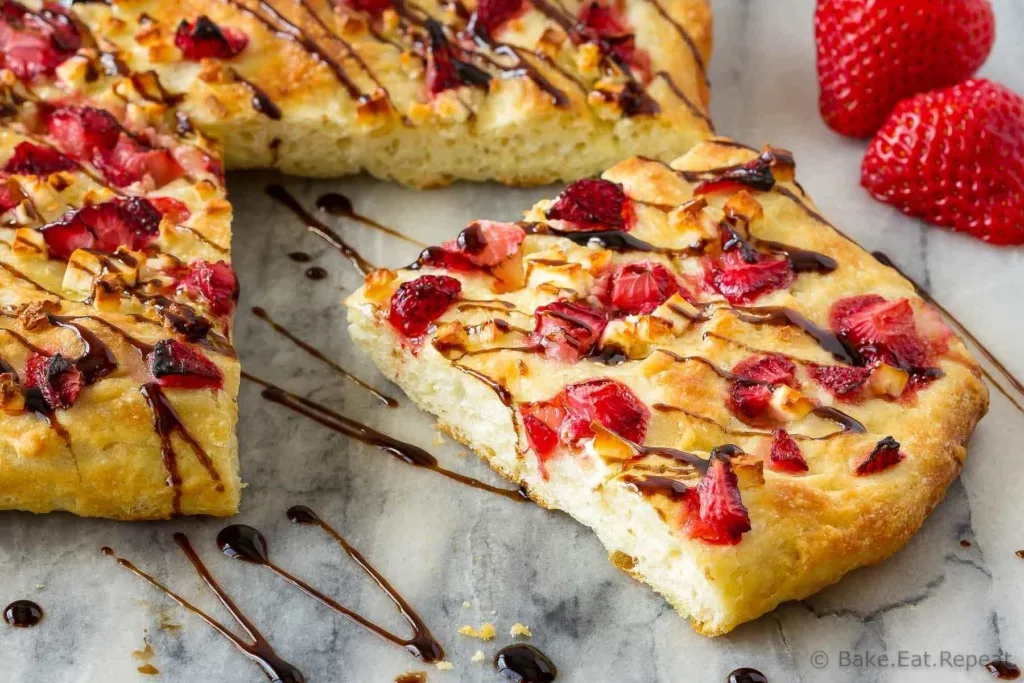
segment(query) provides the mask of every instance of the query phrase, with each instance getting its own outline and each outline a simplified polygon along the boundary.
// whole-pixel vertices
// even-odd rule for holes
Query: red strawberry
[[[16,180],[11,179],[0,180],[0,214],[4,213],[17,206],[25,197]]]
[[[663,265],[647,260],[626,264],[618,267],[611,281],[611,304],[617,309],[628,314],[645,314],[651,312],[674,294],[680,291],[680,286],[674,275]]]
[[[147,356],[147,360],[150,370],[161,386],[189,389],[211,388],[220,389],[223,383],[223,376],[218,367],[194,346],[170,339],[165,339],[156,343]]]
[[[799,382],[795,376],[796,366],[793,361],[779,354],[761,354],[745,358],[731,370],[734,375],[744,380],[767,384],[784,384],[795,388],[799,388]]]
[[[392,296],[388,318],[392,326],[407,338],[415,338],[426,332],[432,323],[446,312],[461,291],[461,283],[456,279],[447,276],[423,275],[415,280],[403,283]]]
[[[531,343],[542,347],[547,357],[569,363],[573,363],[592,352],[599,340],[607,323],[607,317],[602,311],[582,304],[565,301],[557,301],[535,309],[535,328],[531,339]]]
[[[34,387],[40,390],[46,403],[51,410],[68,409],[74,404],[84,384],[83,375],[74,362],[57,353],[51,356],[34,353],[28,358],[25,375],[25,383],[27,387]]]
[[[871,375],[871,368],[840,365],[823,365],[813,364],[808,367],[811,378],[838,399],[847,401],[855,399],[859,392]]]
[[[186,59],[197,61],[204,58],[230,59],[237,55],[248,45],[249,39],[241,30],[231,27],[220,27],[206,16],[201,14],[193,24],[183,19],[178,25],[175,35],[175,44],[182,52]]]
[[[989,0],[819,0],[815,16],[818,74],[821,91],[819,107],[825,122],[840,134],[866,138],[875,132],[898,102],[917,93],[956,84],[970,77],[985,61],[994,42],[995,20]]]
[[[726,403],[728,408],[744,422],[758,422],[767,413],[772,395],[771,387],[761,384],[752,384],[736,382],[731,385]]]
[[[237,278],[233,269],[229,264],[223,261],[213,262],[202,260],[196,260],[191,263],[189,272],[182,281],[178,288],[193,296],[202,298],[207,302],[211,311],[217,315],[227,315],[233,311],[238,299],[240,290]]]
[[[41,10],[32,13],[23,5],[12,0],[4,0],[0,5],[0,67],[9,69],[20,79],[33,80],[40,76],[53,73],[57,67],[77,51],[81,44],[81,38],[75,25],[61,6],[53,2],[46,2]]]
[[[573,33],[574,42],[593,42],[599,45],[603,54],[611,56],[619,63],[628,67],[633,64],[636,53],[634,35],[630,30],[625,18],[614,8],[596,0],[584,3],[580,10],[579,21]]]
[[[715,545],[735,545],[741,540],[742,534],[751,530],[749,514],[742,502],[737,477],[727,456],[713,451],[707,471],[695,488],[688,490],[685,495],[686,520],[684,528],[690,536]]]
[[[633,221],[633,212],[629,201],[620,185],[601,179],[582,179],[572,183],[561,192],[547,212],[547,219],[563,221],[563,225],[557,226],[562,229],[580,231],[615,230],[613,229],[629,230]]]
[[[47,176],[53,173],[72,169],[76,167],[75,162],[51,147],[42,146],[26,141],[18,144],[3,170],[6,173],[24,175]]]
[[[864,295],[845,298],[835,303],[830,312],[830,324],[833,330],[850,342],[868,362],[880,360],[894,366],[911,369],[924,367],[928,360],[928,351],[926,345],[917,332],[913,309],[907,299],[889,301],[878,295]]]
[[[72,210],[56,221],[40,228],[51,255],[66,261],[76,249],[84,248],[96,249],[107,252],[113,252],[120,246],[126,246],[134,250],[142,249],[159,236],[160,213],[144,198],[135,197],[128,199],[116,199],[103,204],[86,206],[78,210]]]
[[[61,149],[76,159],[91,161],[95,150],[105,151],[114,149],[123,130],[116,119],[107,111],[91,107],[68,107],[57,108],[47,118],[47,131]]]
[[[798,443],[783,429],[774,429],[773,434],[773,441],[771,445],[769,458],[771,469],[791,473],[807,472],[808,468],[806,461],[802,455]]]
[[[738,250],[727,252],[710,263],[705,269],[704,281],[709,288],[721,294],[732,304],[741,304],[748,303],[761,296],[788,286],[794,278],[794,273],[789,260],[784,258],[773,260],[760,258],[754,263],[747,262]]]
[[[876,444],[875,448],[856,466],[856,475],[864,475],[875,474],[891,467],[901,461],[904,457],[900,451],[900,444],[891,436],[887,436]]]
[[[523,0],[479,0],[469,26],[471,31],[489,37],[506,22],[520,14],[523,10],[525,4]]]
[[[966,81],[951,88],[925,93],[901,102],[870,144],[862,165],[861,184],[877,199],[895,206],[905,213],[997,245],[1024,244],[1024,137],[1024,98],[1001,85],[980,79]]]
[[[538,464],[542,477],[547,478],[546,462],[554,455],[559,445],[559,431],[566,414],[559,401],[546,401],[524,404],[517,409],[530,447],[534,450],[538,458]]]
[[[391,0],[343,0],[344,4],[354,10],[365,12],[375,17],[382,15],[382,13],[393,6]]]
[[[169,197],[153,197],[149,200],[159,213],[165,216],[177,225],[187,220],[191,214],[186,204],[180,200]]]
[[[483,267],[493,267],[518,252],[525,237],[524,231],[515,224],[483,220],[475,222],[460,233],[457,238],[443,244],[441,249],[461,255],[472,265]]]
[[[609,379],[595,379],[571,385],[564,390],[563,404],[568,414],[561,431],[563,440],[574,447],[580,439],[593,437],[592,423],[597,422],[610,431],[635,443],[642,443],[646,435],[650,414],[649,410],[626,385]]]
[[[154,148],[136,138],[123,133],[114,148],[106,152],[96,155],[93,161],[111,183],[119,187],[125,187],[144,180],[150,189],[157,189],[182,176],[185,172],[168,149]]]

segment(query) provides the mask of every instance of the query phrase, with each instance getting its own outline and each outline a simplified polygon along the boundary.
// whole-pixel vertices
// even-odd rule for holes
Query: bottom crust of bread
[[[718,636],[771,610],[784,601],[804,598],[839,580],[847,571],[883,560],[903,546],[942,499],[949,484],[958,476],[967,453],[963,445],[987,407],[987,395],[981,382],[964,381],[965,391],[948,395],[948,405],[935,406],[937,450],[919,461],[919,485],[902,493],[898,503],[886,499],[887,492],[833,492],[839,499],[814,498],[796,489],[775,492],[760,514],[770,513],[769,526],[757,541],[748,537],[737,546],[711,546],[683,537],[634,491],[623,485],[596,485],[593,472],[584,472],[570,457],[548,464],[548,478],[542,477],[534,459],[523,452],[512,412],[489,386],[456,368],[428,344],[413,354],[388,325],[378,320],[363,306],[349,304],[349,320],[351,337],[369,354],[386,377],[400,386],[420,408],[437,416],[441,429],[473,450],[503,476],[525,489],[540,506],[564,511],[597,533],[614,565],[661,594],[701,635]],[[829,523],[819,522],[816,512],[827,509]]]

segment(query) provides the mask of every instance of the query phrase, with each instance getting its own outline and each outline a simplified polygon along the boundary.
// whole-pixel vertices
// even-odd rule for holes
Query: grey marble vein
[[[345,603],[403,634],[404,624],[393,608],[346,556],[317,529],[292,526],[283,515],[289,504],[307,503],[342,530],[422,612],[456,669],[446,673],[424,666],[299,594],[269,572],[221,557],[212,541],[224,522],[207,518],[134,525],[56,515],[0,514],[0,603],[27,596],[41,602],[48,616],[38,629],[0,629],[0,681],[16,683],[98,683],[145,680],[132,653],[149,640],[160,681],[259,682],[263,675],[211,630],[99,554],[100,545],[111,545],[220,618],[228,619],[169,540],[175,530],[186,531],[215,573],[283,655],[316,682],[386,683],[405,670],[427,669],[433,683],[497,681],[489,666],[469,662],[477,648],[492,656],[516,621],[532,627],[534,642],[555,660],[566,683],[720,682],[735,666],[757,666],[774,682],[951,682],[988,680],[981,669],[840,666],[840,652],[985,654],[1007,650],[1024,664],[1024,563],[1013,552],[1024,545],[1024,508],[1019,504],[1024,420],[998,396],[973,440],[965,473],[907,548],[879,566],[857,570],[838,584],[712,641],[697,635],[661,599],[612,567],[596,538],[566,516],[466,489],[312,424],[260,398],[255,386],[242,385],[240,438],[247,491],[238,520],[264,530],[276,561]],[[961,236],[929,228],[871,200],[857,183],[864,145],[829,132],[817,115],[811,0],[716,0],[712,111],[720,132],[757,145],[768,141],[796,152],[799,177],[825,214],[872,250],[881,249],[929,288],[1021,376],[1024,321],[1018,295],[1024,284],[1024,251],[991,248]],[[362,280],[349,265],[261,193],[266,182],[284,182],[308,204],[324,190],[344,191],[360,211],[433,244],[449,237],[471,217],[513,218],[552,188],[521,190],[462,185],[426,193],[407,190],[362,178],[317,183],[252,173],[231,175],[229,186],[236,209],[234,249],[244,288],[236,339],[246,368],[434,452],[446,466],[497,483],[487,466],[448,441],[436,446],[433,422],[408,404],[391,412],[287,343],[247,312],[256,304],[378,388],[400,397],[347,338],[339,300]],[[1024,6],[1017,0],[995,0],[1000,29],[996,47],[982,73],[1024,92]],[[417,248],[348,221],[330,221],[371,260],[394,266],[412,261]],[[328,279],[312,283],[284,254],[299,248],[331,272]],[[494,622],[498,640],[485,644],[455,634],[459,626]],[[830,658],[825,668],[816,668],[816,651]]]

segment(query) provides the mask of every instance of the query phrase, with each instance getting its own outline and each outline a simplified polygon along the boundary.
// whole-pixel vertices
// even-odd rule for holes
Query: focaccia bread
[[[711,47],[710,10],[705,0],[643,0],[599,1],[505,0],[455,1],[327,0],[116,0],[74,5],[73,10],[92,29],[101,50],[114,54],[134,72],[155,71],[180,108],[201,130],[224,143],[228,168],[276,168],[290,174],[331,177],[362,171],[418,187],[441,185],[459,179],[538,184],[589,176],[634,153],[668,161],[711,134],[705,66]]]
[[[235,433],[239,368],[229,338],[239,288],[229,260],[231,208],[225,197],[219,149],[174,114],[153,75],[132,74],[93,48],[89,33],[56,5],[34,12],[14,3],[0,3],[3,70],[0,74],[0,509],[66,510],[82,515],[132,519],[164,518],[176,514],[233,514],[241,491]]]
[[[828,224],[796,181],[792,156],[779,149],[756,150],[721,138],[701,144],[670,165],[641,157],[623,161],[596,179],[576,181],[552,201],[541,201],[518,225],[478,220],[449,242],[426,250],[411,268],[375,271],[347,301],[351,334],[388,376],[456,438],[468,445],[540,504],[568,512],[598,534],[616,565],[662,594],[705,635],[722,634],[788,600],[808,596],[855,568],[883,560],[909,540],[964,466],[967,439],[989,403],[978,366],[960,341],[899,273],[879,262]]]

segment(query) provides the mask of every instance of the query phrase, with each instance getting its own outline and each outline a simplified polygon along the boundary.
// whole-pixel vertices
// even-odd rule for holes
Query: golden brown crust
[[[522,245],[526,287],[496,293],[496,280],[485,273],[445,272],[460,280],[465,300],[502,299],[515,307],[455,306],[438,320],[426,343],[415,352],[385,322],[390,296],[401,283],[435,270],[397,271],[395,279],[380,278],[348,299],[353,335],[391,379],[403,387],[421,407],[439,414],[442,428],[473,449],[542,504],[567,511],[596,529],[620,567],[660,591],[706,635],[722,634],[787,600],[802,598],[835,581],[851,569],[883,560],[905,544],[962,469],[968,438],[988,406],[988,394],[976,364],[961,341],[939,325],[913,285],[829,226],[796,182],[785,152],[768,149],[773,182],[770,188],[736,185],[709,189],[694,203],[694,187],[759,158],[760,152],[720,138],[700,145],[669,166],[653,160],[629,159],[602,175],[622,186],[637,217],[628,234],[655,247],[683,250],[673,253],[614,251],[578,245],[535,228]],[[570,383],[604,376],[625,384],[646,406],[674,406],[652,410],[645,443],[704,454],[723,443],[737,444],[747,454],[734,464],[752,527],[735,545],[714,545],[689,536],[679,522],[680,504],[663,495],[642,496],[621,481],[639,466],[693,484],[693,472],[648,456],[623,466],[613,447],[601,441],[549,459],[546,478],[516,419],[514,435],[501,426],[509,409],[480,394],[456,365],[468,367],[506,389],[515,406],[549,399]],[[796,326],[759,324],[743,318],[745,307],[785,306],[827,330],[830,308],[841,298],[870,294],[909,302],[922,335],[936,334],[935,379],[908,393],[897,370],[880,365],[857,400],[837,399],[807,373],[813,364],[836,365],[833,354]],[[646,260],[662,263],[692,285],[688,299],[706,312],[699,321],[684,321],[661,305],[651,314],[609,322],[601,344],[613,343],[632,359],[610,367],[585,358],[573,364],[520,350],[528,346],[535,308],[554,299],[584,297],[610,265]],[[775,242],[830,257],[838,265],[829,272],[798,272],[790,284],[746,304],[730,305],[700,283],[708,256],[685,249],[703,236],[718,238],[716,225],[730,212],[746,212],[748,235],[760,244]],[[781,353],[797,362],[798,387],[781,393],[788,398],[768,425],[745,425],[727,404],[730,381],[705,363],[677,359],[697,355],[726,371],[754,353]],[[810,471],[791,475],[766,464],[774,425],[796,435]],[[877,442],[890,435],[899,442],[903,461],[871,474],[856,471]],[[831,420],[805,410],[817,405],[840,409],[865,427],[867,433],[838,432]],[[614,505],[648,541],[632,538],[596,511]],[[474,410],[465,418],[445,407],[445,398],[462,392]],[[527,220],[545,225],[551,202],[543,201],[526,214]],[[680,578],[692,563],[704,579],[696,587]],[[697,601],[688,589],[714,596]],[[487,321],[505,318],[512,330]]]
[[[705,67],[711,47],[711,15],[707,0],[626,0],[619,15],[636,36],[633,76],[591,41],[577,35],[576,17],[584,3],[531,3],[487,40],[467,33],[474,4],[428,2],[397,5],[377,17],[325,0],[258,3],[246,0],[164,2],[156,0],[122,0],[107,6],[96,2],[74,7],[105,49],[115,50],[135,72],[156,71],[167,90],[184,95],[180,106],[201,129],[225,143],[229,167],[275,167],[289,173],[327,177],[362,171],[419,187],[436,187],[457,179],[494,180],[513,185],[531,185],[590,175],[633,153],[668,160],[711,134]],[[492,76],[486,87],[462,86],[431,95],[426,86],[427,17],[444,23],[449,43],[466,62]],[[178,23],[205,14],[218,25],[240,29],[250,40],[246,48],[232,59],[185,60],[173,41]]]

